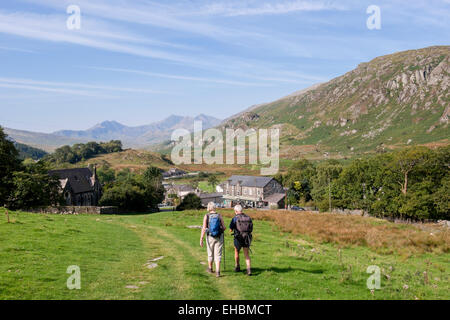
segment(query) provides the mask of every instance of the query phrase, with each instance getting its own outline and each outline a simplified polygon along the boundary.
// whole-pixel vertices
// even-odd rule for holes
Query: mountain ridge
[[[436,46],[421,49],[404,51],[378,57],[368,62],[360,63],[358,67],[328,82],[315,85],[272,102],[253,107],[249,111],[232,116],[222,123],[218,128],[281,128],[281,142],[283,154],[301,156],[307,148],[313,149],[322,154],[332,152],[344,156],[371,151],[384,150],[401,146],[447,141],[450,136],[448,121],[450,110],[450,66],[449,62],[450,46]]]
[[[50,133],[43,133],[5,128],[5,132],[16,141],[22,143],[50,152],[63,145],[72,145],[76,143],[85,143],[89,141],[98,141],[96,142],[115,140],[121,140],[125,147],[144,148],[170,139],[171,134],[174,130],[183,128],[193,132],[193,125],[195,120],[201,120],[205,129],[217,126],[222,120],[204,114],[200,114],[196,117],[172,115],[163,120],[140,126],[127,126],[115,120],[108,120],[97,124],[85,130],[61,130]]]

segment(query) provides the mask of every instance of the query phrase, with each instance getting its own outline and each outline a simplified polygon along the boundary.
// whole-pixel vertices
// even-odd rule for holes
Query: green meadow
[[[254,239],[252,249],[253,277],[233,272],[234,265],[232,239],[227,230],[224,270],[220,279],[206,273],[206,249],[199,246],[200,229],[194,227],[201,224],[203,212],[194,211],[131,215],[83,215],[75,216],[34,214],[22,212],[10,212],[10,223],[6,218],[4,209],[0,209],[0,299],[242,299],[449,299],[450,254],[446,253],[423,253],[411,255],[383,254],[363,245],[344,246],[333,243],[316,241],[305,235],[282,232],[272,221],[254,220]],[[68,277],[67,268],[73,265],[79,266],[81,271],[81,290],[69,290],[66,284]],[[380,268],[381,289],[368,290],[366,283],[369,276],[366,268],[374,264]],[[241,266],[244,271],[245,262],[241,257]]]

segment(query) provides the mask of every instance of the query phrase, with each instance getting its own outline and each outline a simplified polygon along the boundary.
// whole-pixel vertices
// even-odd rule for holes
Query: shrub
[[[181,204],[176,207],[177,211],[190,210],[198,210],[202,208],[202,205],[201,200],[196,194],[192,193],[186,195]]]
[[[129,184],[125,183],[123,184],[117,184],[110,188],[106,190],[103,194],[99,204],[102,206],[116,206],[123,210],[128,210],[140,212],[148,210],[145,194],[143,190],[136,186]]]

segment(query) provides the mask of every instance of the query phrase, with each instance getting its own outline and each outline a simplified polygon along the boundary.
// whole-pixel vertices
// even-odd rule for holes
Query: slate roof
[[[174,189],[178,191],[179,192],[188,192],[192,191],[192,192],[196,190],[190,185],[183,184],[181,185],[176,185],[175,183],[174,188]]]
[[[247,176],[233,175],[227,180],[230,181],[230,185],[237,185],[238,182],[240,182],[241,186],[250,187],[257,187],[262,188],[266,186],[273,178],[269,177],[251,176]]]
[[[65,169],[48,171],[50,175],[59,177],[60,180],[64,180],[68,179],[68,181],[75,194],[80,193],[89,192],[93,191],[93,187],[91,183],[92,172],[87,168],[76,168],[74,169]]]
[[[219,193],[215,192],[217,193],[201,193],[198,195],[201,199],[216,198],[223,197],[223,193]]]
[[[285,198],[285,194],[277,193],[270,195],[264,198],[265,203],[266,202],[273,203],[277,203],[283,199]]]

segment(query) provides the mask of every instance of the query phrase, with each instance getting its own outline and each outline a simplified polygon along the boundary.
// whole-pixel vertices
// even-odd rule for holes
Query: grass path
[[[16,212],[11,214],[11,224],[0,219],[0,299],[432,299],[449,299],[450,254],[424,254],[408,257],[377,253],[364,246],[342,247],[328,243],[319,243],[302,235],[285,234],[268,221],[255,221],[252,261],[254,276],[248,277],[241,273],[231,272],[234,266],[232,237],[226,233],[226,270],[219,279],[206,273],[206,249],[199,246],[200,230],[187,227],[201,224],[203,212],[165,212],[148,215],[108,216],[63,216],[41,215]],[[82,290],[67,290],[66,283],[68,276],[66,270],[69,265],[77,265],[81,268]],[[366,270],[369,265],[378,265],[381,271],[381,289],[372,292],[365,287],[368,276]],[[155,262],[157,266],[149,269],[147,264],[157,257],[165,257]],[[5,213],[0,208],[0,217]]]
[[[226,278],[217,279],[205,272],[206,266],[200,262],[204,263],[205,257],[197,250],[187,244],[171,233],[161,227],[151,226],[142,226],[138,227],[134,225],[121,223],[121,225],[136,233],[140,238],[146,251],[152,252],[150,260],[160,257],[165,257],[156,262],[158,266],[154,271],[148,272],[144,272],[139,276],[135,276],[135,282],[138,280],[146,285],[141,289],[142,298],[149,299],[234,299],[239,298],[238,292],[233,288],[231,288]],[[140,286],[137,282],[136,286]],[[164,288],[163,292],[160,288]]]

